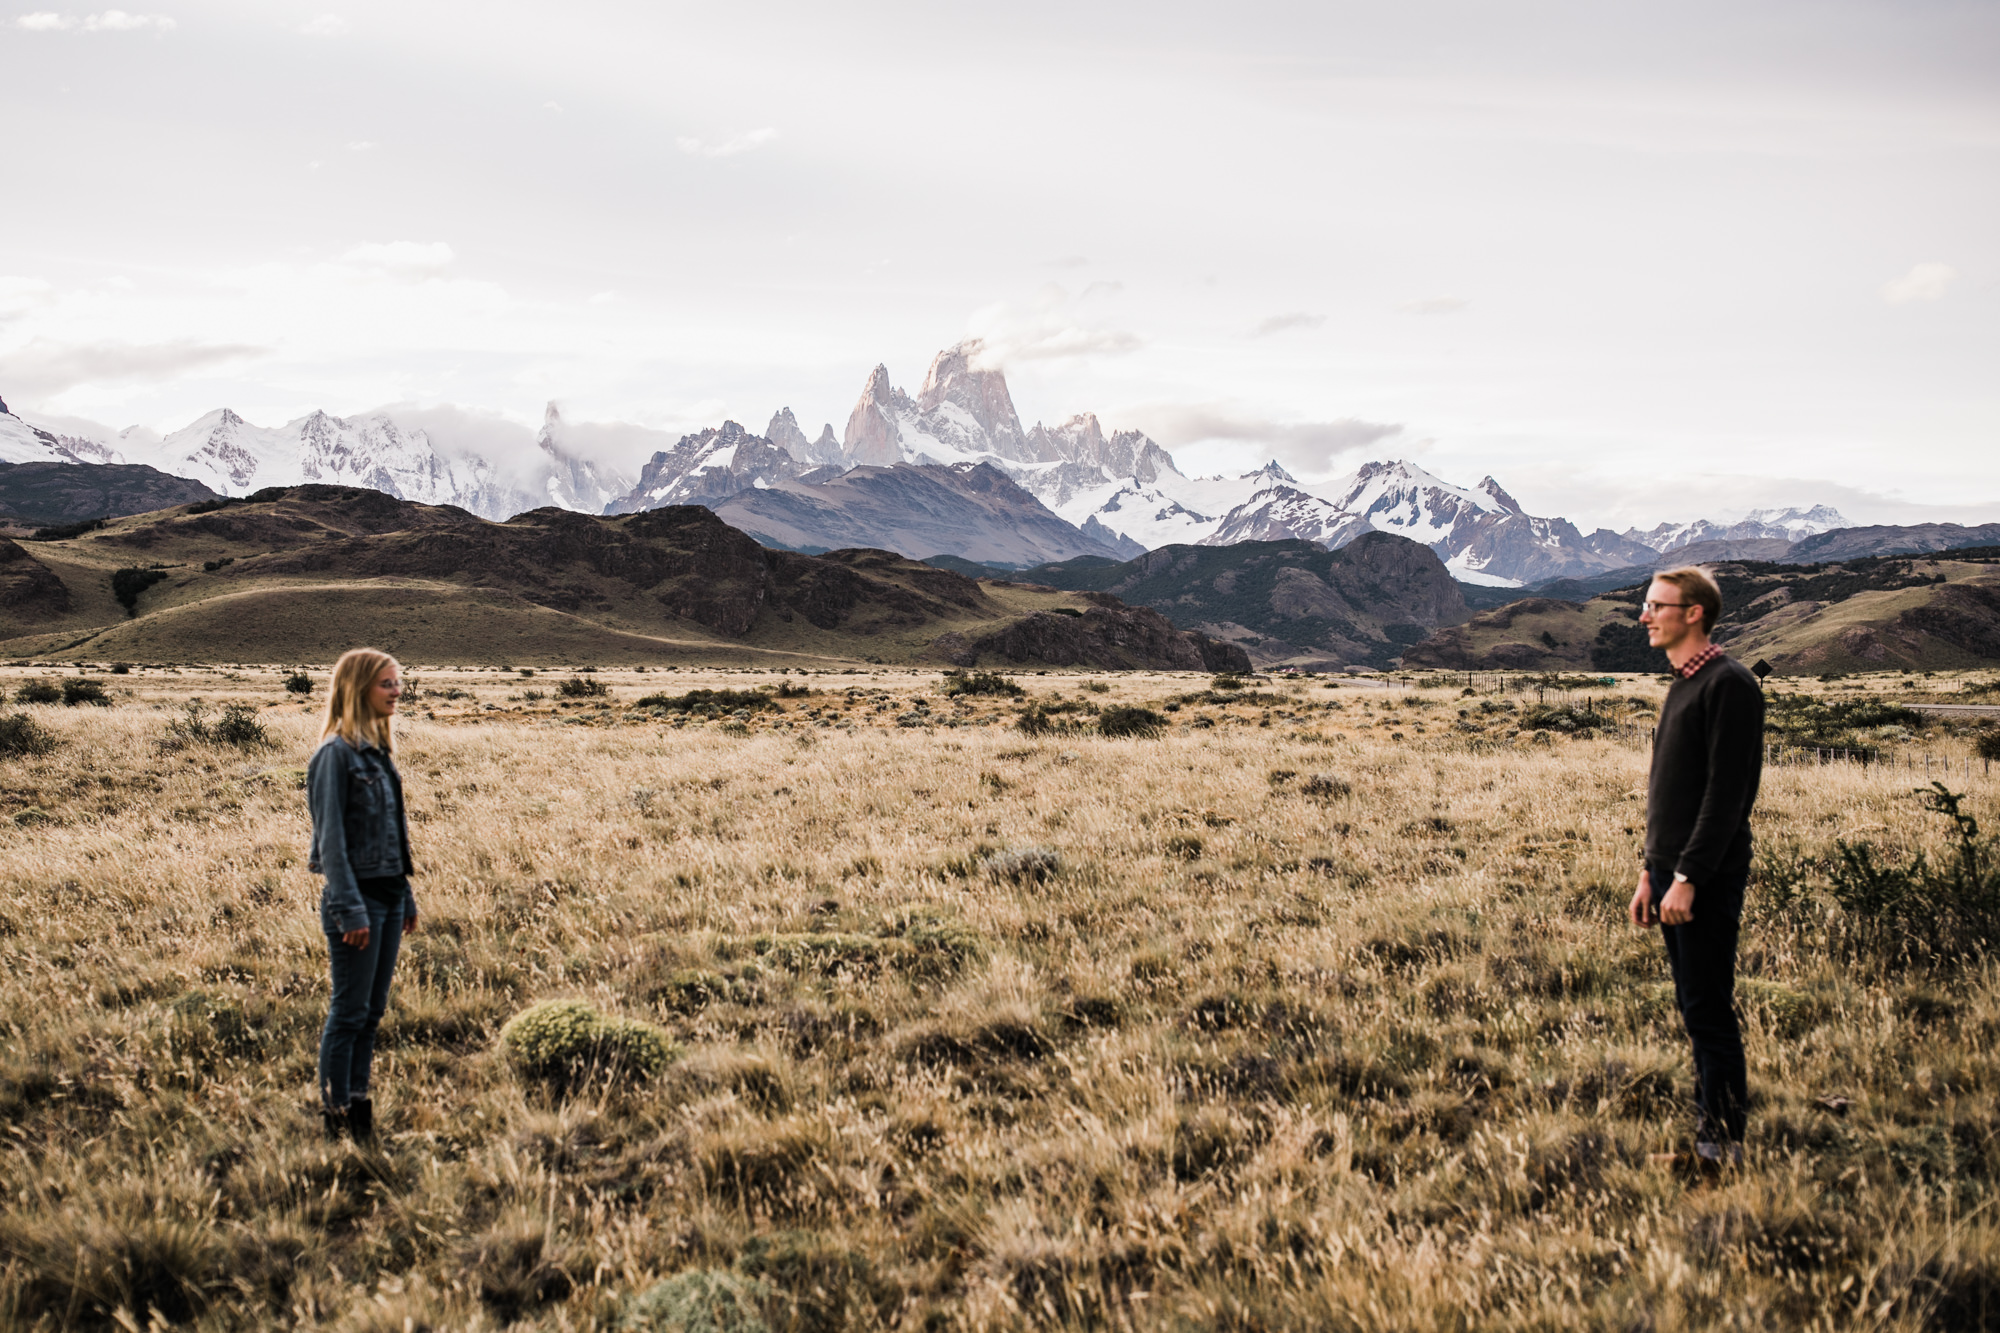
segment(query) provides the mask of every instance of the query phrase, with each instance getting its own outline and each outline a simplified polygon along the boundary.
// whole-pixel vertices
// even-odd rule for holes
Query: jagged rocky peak
[[[787,406],[774,413],[764,434],[773,443],[785,448],[804,462],[811,443],[800,427],[792,410]]]
[[[917,399],[917,408],[930,432],[951,445],[963,442],[1017,461],[1033,461],[1002,371],[979,367],[984,345],[980,339],[968,339],[936,354]],[[952,407],[964,412],[976,429],[966,429],[967,423],[956,420]]]
[[[1508,512],[1519,513],[1524,512],[1518,502],[1489,474],[1474,489],[1478,492],[1486,495]]]
[[[741,491],[765,487],[797,477],[806,466],[788,450],[767,438],[749,433],[736,421],[726,419],[721,425],[682,437],[672,449],[653,453],[631,491],[607,504],[603,512],[615,515],[684,504],[715,506]]]
[[[784,449],[803,464],[818,466],[830,466],[844,464],[845,456],[838,440],[834,437],[830,422],[824,426],[818,440],[810,439],[804,434],[791,408],[785,407],[774,413],[764,435],[773,443]]]
[[[843,443],[847,459],[856,466],[887,466],[902,458],[899,412],[913,411],[914,405],[905,393],[891,384],[886,365],[878,364],[871,373],[860,397],[848,420]]]

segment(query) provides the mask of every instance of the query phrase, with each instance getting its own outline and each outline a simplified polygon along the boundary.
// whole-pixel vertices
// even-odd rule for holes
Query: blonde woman
[[[313,828],[310,869],[325,876],[320,913],[330,952],[331,997],[319,1055],[318,1080],[327,1133],[367,1141],[374,1133],[370,1080],[375,1035],[384,1012],[403,934],[417,927],[418,912],[408,879],[413,870],[400,778],[393,762],[395,712],[401,689],[399,664],[386,653],[366,648],[349,651],[335,663],[319,743],[308,764],[307,788]]]

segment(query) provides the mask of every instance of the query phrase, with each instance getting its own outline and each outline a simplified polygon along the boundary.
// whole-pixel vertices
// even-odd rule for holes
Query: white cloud
[[[82,384],[137,380],[154,381],[174,379],[189,372],[244,358],[265,355],[268,348],[239,344],[203,344],[187,341],[135,344],[108,342],[67,345],[40,338],[0,356],[0,382],[17,391],[28,401],[47,399]]]
[[[348,24],[339,15],[324,13],[313,18],[301,27],[300,32],[308,37],[323,38],[337,36],[346,32]]]
[[[1311,329],[1321,327],[1326,321],[1326,316],[1300,312],[1292,312],[1272,316],[1261,321],[1253,332],[1252,337],[1261,337],[1292,329]]]
[[[676,139],[677,146],[684,154],[713,158],[732,156],[757,149],[775,140],[779,133],[772,127],[762,127],[718,143],[711,144],[694,137],[680,137]]]
[[[608,290],[598,292],[587,298],[587,304],[594,306],[605,306],[619,303],[622,299],[616,291]]]
[[[556,102],[551,100],[543,103],[541,108],[559,114],[563,113],[564,108]]]
[[[1398,308],[1401,312],[1423,315],[1440,315],[1457,313],[1462,311],[1470,304],[1462,298],[1445,296],[1417,299],[1402,303]]]
[[[1881,296],[1887,303],[1898,304],[1941,299],[1958,275],[1954,269],[1944,263],[1927,262],[1914,265],[1908,272],[1881,287]]]
[[[0,320],[18,317],[25,314],[34,305],[47,298],[52,291],[51,285],[44,280],[20,276],[0,275]]]
[[[984,344],[976,359],[981,368],[1002,368],[1014,362],[1121,354],[1139,349],[1143,340],[1128,331],[1087,326],[1073,312],[1073,302],[1065,290],[1052,282],[1040,291],[1032,308],[1022,308],[1003,301],[976,311],[968,322],[968,332]]]
[[[33,12],[16,18],[15,27],[29,31],[66,31],[79,28],[86,32],[117,32],[150,31],[164,33],[177,28],[176,20],[164,15],[136,14],[114,9],[84,16],[81,20],[69,15],[45,11]]]
[[[1347,418],[1324,421],[1284,422],[1224,404],[1197,403],[1193,404],[1157,404],[1128,410],[1120,414],[1170,449],[1206,441],[1228,441],[1254,444],[1297,472],[1331,471],[1338,456],[1366,449],[1403,433],[1402,425]]]
[[[372,150],[379,146],[376,142],[363,140],[349,142],[346,146],[349,151],[360,153]]]
[[[172,18],[162,15],[133,14],[114,9],[87,16],[82,23],[85,31],[151,31],[164,32],[173,30],[177,25]]]
[[[383,243],[369,243],[352,248],[341,256],[344,262],[380,269],[409,273],[437,272],[451,265],[456,258],[452,248],[445,242],[420,243],[406,240]]]

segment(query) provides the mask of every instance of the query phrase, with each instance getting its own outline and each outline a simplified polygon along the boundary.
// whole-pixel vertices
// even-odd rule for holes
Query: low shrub
[[[25,713],[0,713],[0,757],[36,756],[49,753],[57,746],[56,738],[47,728]]]
[[[46,704],[61,703],[63,696],[62,688],[54,682],[44,679],[32,679],[23,682],[15,691],[15,699],[21,703]]]
[[[509,1020],[500,1033],[501,1046],[510,1063],[522,1077],[559,1092],[571,1090],[593,1077],[651,1079],[664,1070],[676,1052],[667,1033],[651,1025],[604,1014],[583,1000],[552,1000],[533,1005]]]
[[[1524,731],[1579,733],[1612,726],[1614,719],[1607,713],[1598,711],[1594,706],[1586,704],[1581,706],[1568,705],[1558,706],[1538,705],[1530,706],[1522,712],[1517,726]]]
[[[771,1292],[767,1283],[743,1277],[728,1269],[690,1269],[654,1284],[627,1304],[616,1327],[624,1333],[770,1333],[762,1309]]]
[[[604,682],[579,676],[572,676],[558,684],[557,691],[558,695],[565,698],[603,697],[609,695],[610,689]]]
[[[1108,738],[1135,737],[1149,739],[1159,736],[1166,728],[1168,720],[1164,715],[1148,708],[1137,706],[1118,705],[1106,709],[1098,716],[1097,729],[1099,735]]]
[[[1951,823],[1952,851],[1949,859],[1934,863],[1923,849],[1900,861],[1881,854],[1869,842],[1836,841],[1837,856],[1828,867],[1828,891],[1861,941],[1879,948],[1948,960],[1984,953],[2000,935],[2000,873],[1993,868],[1993,840],[1981,838],[1977,820],[1962,809],[1963,794],[1950,791],[1941,781],[1914,791],[1926,810],[1943,816]],[[1793,890],[1796,901],[1804,906],[1810,895]]]
[[[67,524],[39,527],[30,535],[29,540],[40,541],[54,541],[69,540],[106,526],[108,519],[98,518]]]
[[[1245,683],[1242,678],[1232,673],[1221,673],[1213,677],[1210,684],[1213,690],[1222,691],[1230,691],[1243,689]]]
[[[112,702],[100,682],[84,678],[68,678],[63,681],[60,695],[62,703],[66,706],[90,705],[108,707]]]
[[[205,561],[202,566],[203,571],[210,573],[216,572],[235,563],[235,557],[222,557],[213,560]]]
[[[1830,701],[1807,695],[1773,693],[1767,699],[1766,731],[1792,745],[1842,747],[1865,744],[1869,738],[1858,734],[1887,726],[1915,730],[1922,729],[1927,721],[1919,711],[1877,699]]]
[[[1974,739],[1974,748],[1977,755],[1986,760],[2000,760],[2000,726],[1990,726],[1979,732]]]
[[[185,704],[183,717],[168,721],[163,747],[169,749],[183,748],[190,745],[225,745],[244,750],[270,748],[275,745],[252,706],[240,702],[224,705],[220,717],[211,723],[205,703],[198,698]]]
[[[150,587],[168,577],[167,570],[155,568],[124,567],[114,571],[111,584],[114,597],[126,610],[129,617],[136,616],[136,607],[139,596]]]
[[[1352,784],[1346,780],[1330,773],[1315,773],[1306,779],[1300,786],[1299,790],[1307,797],[1324,800],[1345,797],[1352,792]]]
[[[753,710],[778,708],[769,695],[757,690],[714,689],[694,689],[682,695],[670,695],[663,692],[645,696],[634,703],[633,708],[651,708],[684,713],[704,712],[712,714],[742,709]]]
[[[283,681],[283,689],[289,693],[304,695],[310,694],[314,687],[312,679],[309,674],[302,670],[297,670],[288,674]]]
[[[966,672],[959,670],[946,673],[942,680],[942,692],[947,698],[965,695],[1007,697],[1022,697],[1027,692],[1013,679],[991,671]]]
[[[811,688],[803,685],[796,685],[788,681],[779,683],[775,691],[775,697],[782,699],[804,698],[816,693]],[[644,671],[643,667],[638,669]]]

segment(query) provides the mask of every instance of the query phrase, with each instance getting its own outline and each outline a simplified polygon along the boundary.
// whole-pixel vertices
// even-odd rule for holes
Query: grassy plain
[[[421,669],[402,743],[425,926],[408,942],[378,1060],[379,1146],[328,1145],[313,1114],[313,1064],[327,985],[299,779],[314,721],[266,669],[101,674],[113,707],[28,706],[56,748],[0,761],[0,1318],[8,1327],[651,1328],[1988,1328],[2000,1323],[2000,989],[1984,957],[1918,964],[1864,946],[1822,889],[1839,840],[1947,854],[1905,771],[1782,767],[1768,773],[1758,832],[1792,896],[1752,902],[1741,992],[1755,1103],[1748,1169],[1712,1187],[1683,1181],[1648,1158],[1684,1144],[1688,1068],[1656,938],[1622,924],[1643,818],[1644,749],[1615,740],[1513,735],[1521,697],[1256,683],[1243,703],[1186,676],[1021,676],[1044,705],[1177,705],[1158,740],[1021,735],[1009,700],[942,698],[937,674],[599,673],[606,697],[525,699],[567,677]],[[533,1001],[570,996],[671,1031],[679,1054],[660,1078],[559,1094],[523,1082],[495,1048],[500,1024]],[[706,722],[629,707],[642,693],[784,682],[817,693]],[[189,697],[256,704],[271,748],[160,744]],[[1990,830],[2000,787],[1977,771],[1957,784]],[[1614,693],[1639,717],[1658,684],[1629,679]]]

